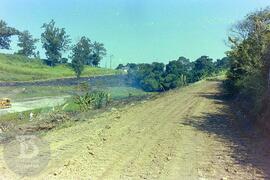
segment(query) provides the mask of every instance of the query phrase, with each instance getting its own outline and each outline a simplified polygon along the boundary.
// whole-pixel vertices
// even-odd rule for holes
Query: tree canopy
[[[135,84],[139,86],[146,91],[164,91],[184,86],[190,83],[198,81],[202,79],[227,68],[228,58],[222,58],[222,62],[218,61],[220,63],[214,63],[212,59],[207,56],[203,56],[199,58],[194,62],[191,62],[190,60],[184,57],[179,57],[178,60],[174,60],[165,65],[162,63],[155,62],[151,64],[138,64],[130,63],[125,66],[121,64],[116,68],[121,69],[128,69],[128,73],[129,77]]]
[[[10,38],[15,35],[18,35],[19,33],[20,32],[16,29],[8,26],[6,22],[2,20],[0,20],[0,49],[10,49],[11,38],[10,40]]]
[[[86,38],[87,37],[82,37],[77,44],[73,46],[72,51],[72,57],[71,55],[72,61],[72,68],[73,68],[75,72],[77,77],[79,78],[84,68],[84,65],[91,60],[91,51],[92,53],[91,47],[91,43],[90,39]]]
[[[33,38],[33,37],[30,33],[29,31],[23,31],[23,32],[19,34],[18,41],[19,41],[17,45],[22,49],[18,50],[18,54],[23,55],[28,57],[32,56],[36,56],[35,49],[36,49],[36,45],[35,45],[38,41],[38,39]]]
[[[56,27],[55,22],[56,21],[52,20],[48,23],[43,24],[42,29],[44,29],[44,31],[41,35],[41,41],[46,52],[45,52],[48,59],[50,61],[52,66],[54,66],[58,63],[60,62],[62,56],[62,52],[66,51],[69,47],[70,41],[71,43],[70,37],[66,32],[64,28],[60,28]]]
[[[227,52],[228,56],[230,59],[230,68],[228,74],[228,79],[225,83],[225,86],[229,94],[239,96],[244,102],[248,102],[249,106],[246,105],[250,111],[257,113],[261,110],[264,103],[262,103],[263,99],[268,99],[265,97],[270,95],[268,85],[270,81],[269,59],[270,45],[270,7],[265,9],[261,10],[251,13],[242,21],[233,26],[231,34],[229,38],[228,38],[231,46],[231,50]]]
[[[107,50],[105,48],[103,43],[100,43],[95,41],[93,44],[93,51],[91,64],[94,66],[98,66],[103,57],[106,56],[107,52]]]

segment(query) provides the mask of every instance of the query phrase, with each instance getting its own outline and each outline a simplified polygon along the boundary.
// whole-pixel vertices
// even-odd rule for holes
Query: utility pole
[[[110,69],[112,69],[112,60],[114,56],[115,55],[110,55]]]

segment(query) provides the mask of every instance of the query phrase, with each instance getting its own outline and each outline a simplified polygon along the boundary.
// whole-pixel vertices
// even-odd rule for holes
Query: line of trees
[[[228,73],[228,79],[225,83],[225,86],[229,94],[238,97],[245,104],[243,107],[257,118],[256,115],[261,115],[268,110],[269,112],[270,106],[269,102],[270,98],[270,7],[248,14],[245,19],[232,27],[231,33],[229,40],[232,49],[227,53],[229,58],[231,59],[229,72]]]
[[[90,39],[83,36],[75,45],[71,45],[71,38],[66,32],[65,28],[61,28],[57,27],[55,22],[56,21],[52,20],[48,23],[44,23],[41,27],[43,31],[41,35],[41,39],[42,46],[45,50],[46,58],[47,56],[46,63],[51,66],[54,66],[60,63],[67,63],[68,59],[62,57],[62,54],[70,50],[72,51],[70,57],[72,61],[72,66],[78,77],[79,76],[83,67],[79,67],[85,65],[94,66],[98,66],[103,57],[106,56],[106,50],[103,44],[96,41],[92,43]],[[39,58],[39,51],[36,52],[36,44],[39,40],[31,35],[29,31],[20,31],[13,27],[9,27],[5,21],[0,20],[0,49],[10,49],[11,39],[12,36],[18,36],[18,41],[17,46],[20,48],[16,54],[23,55],[28,57],[32,57]]]
[[[164,91],[175,88],[184,86],[190,83],[195,82],[218,73],[221,71],[226,70],[229,66],[229,58],[226,57],[218,60],[215,62],[207,56],[203,56],[195,60],[197,61],[192,62],[188,59],[184,57],[180,57],[176,60],[171,61],[166,65],[162,63],[155,62],[151,64],[135,64],[133,63],[125,65],[121,64],[116,69],[123,69],[128,71],[129,78],[137,85],[146,91],[152,92],[155,91]]]

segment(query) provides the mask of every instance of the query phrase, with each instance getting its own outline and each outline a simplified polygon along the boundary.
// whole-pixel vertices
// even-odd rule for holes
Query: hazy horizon
[[[180,56],[184,56],[192,60],[194,60],[202,55],[207,55],[215,59],[225,57],[224,53],[228,48],[225,43],[230,26],[243,18],[247,13],[270,5],[270,1],[266,0],[240,0],[236,2],[232,0],[225,1],[207,0],[169,0],[165,1],[149,0],[93,0],[89,1],[85,0],[72,0],[68,1],[60,0],[56,1],[50,0],[2,0],[0,10],[0,18],[6,21],[9,26],[15,27],[21,30],[29,30],[36,38],[40,38],[42,24],[48,22],[53,18],[56,22],[57,26],[65,28],[68,34],[72,37],[73,43],[77,41],[81,36],[88,36],[91,40],[104,43],[108,51],[108,56],[102,61],[102,67],[112,54],[113,56],[113,67],[117,66],[119,63],[136,62],[136,63],[157,61],[166,63],[171,60],[176,59]],[[44,57],[44,51],[40,50],[41,46],[40,41],[38,45],[42,57]],[[16,48],[13,43],[13,51],[0,51],[12,53]]]

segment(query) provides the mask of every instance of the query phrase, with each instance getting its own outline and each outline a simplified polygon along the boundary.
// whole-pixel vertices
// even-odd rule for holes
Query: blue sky
[[[41,33],[41,27],[43,23],[54,19],[59,27],[65,27],[68,33],[72,38],[74,43],[82,36],[86,36],[93,40],[103,42],[108,50],[108,55],[102,63],[102,67],[108,60],[110,54],[114,55],[113,64],[115,66],[120,63],[135,62],[150,62],[154,61],[167,62],[181,56],[185,56],[193,60],[202,55],[207,55],[215,59],[223,57],[225,52],[228,48],[225,43],[230,26],[234,23],[242,19],[247,13],[270,5],[270,0],[162,0],[1,0],[0,13],[0,18],[6,21],[10,26],[14,26],[20,30],[29,30],[35,37],[39,38]],[[17,47],[13,46],[13,52]]]

